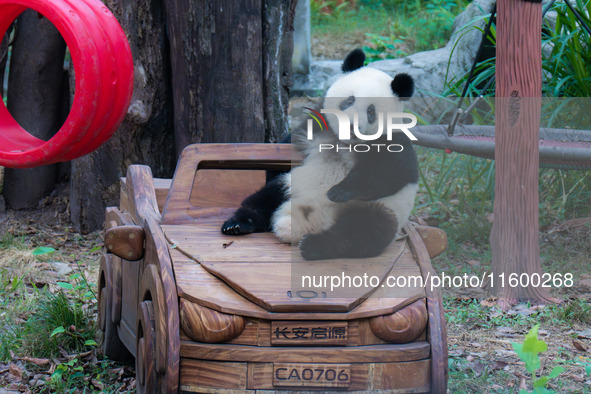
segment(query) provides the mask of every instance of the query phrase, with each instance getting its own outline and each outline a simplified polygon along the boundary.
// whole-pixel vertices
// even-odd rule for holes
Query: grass
[[[546,24],[542,30],[542,44],[543,48],[542,69],[542,92],[545,97],[591,97],[591,64],[588,60],[591,56],[591,32],[586,30],[570,8],[563,2],[555,2],[551,9],[557,13],[556,24],[554,29]],[[468,87],[467,97],[475,97],[482,93],[485,96],[494,96],[495,90],[494,82],[485,92],[481,92],[482,87],[494,76],[496,69],[494,56],[478,64],[471,82]],[[576,0],[571,3],[584,23],[591,28],[591,0]],[[461,76],[454,76],[447,81],[447,90],[444,95],[461,95],[468,73]],[[496,27],[493,23],[489,37],[492,46],[496,40]],[[585,120],[584,124],[588,125],[590,120],[588,111],[580,111]],[[482,15],[481,19],[488,21],[489,15]]]
[[[417,150],[420,164],[420,191],[415,206],[415,214],[428,222],[444,229],[450,238],[450,249],[448,254],[450,261],[478,259],[487,264],[490,260],[490,251],[488,241],[492,224],[492,213],[494,198],[494,161],[454,153],[448,154],[443,151],[419,147]],[[591,217],[591,171],[567,171],[559,169],[542,168],[539,175],[540,221],[542,230],[547,232],[542,239],[547,245],[542,244],[542,257],[558,269],[575,268],[568,266],[573,257],[577,256],[584,259],[591,250],[583,226],[580,231],[571,232],[565,240],[558,230],[560,225],[570,219]]]
[[[550,380],[549,387],[557,392],[588,392],[589,376],[585,373],[590,358],[573,347],[573,340],[581,342],[587,348],[590,341],[577,338],[577,333],[591,325],[591,294],[583,294],[576,298],[576,290],[564,288],[554,292],[564,302],[535,310],[526,304],[522,306],[528,313],[517,310],[504,312],[488,305],[482,294],[444,289],[444,303],[450,353],[449,362],[450,371],[449,390],[455,393],[487,392],[492,393],[516,393],[522,386],[532,391],[531,379],[511,346],[511,341],[515,341],[537,324],[544,330],[549,347],[548,353],[541,356],[543,369],[540,376],[548,375],[555,366],[567,368],[565,374]],[[421,168],[419,193],[414,210],[415,217],[444,229],[449,237],[449,250],[432,262],[437,272],[452,275],[480,275],[491,270],[491,252],[489,244],[494,196],[494,161],[419,147],[417,151]],[[591,217],[591,172],[543,168],[539,172],[540,218],[540,251],[544,273],[573,273],[575,278],[588,273],[591,267],[591,245],[589,241],[589,225],[563,227],[570,219]],[[510,338],[506,338],[500,328],[516,333]]]
[[[544,57],[543,67],[545,72],[545,91],[547,95],[558,97],[591,97],[591,65],[588,60],[591,56],[590,32],[586,31],[582,26],[571,9],[564,2],[557,2],[553,9],[557,12],[556,27],[554,31],[550,30],[545,31],[545,43],[552,47],[551,53]],[[591,27],[591,1],[575,0],[572,4],[587,26]]]
[[[469,2],[465,0],[452,1],[448,0],[415,0],[411,1],[393,0],[311,0],[311,19],[313,42],[313,52],[314,56],[342,59],[347,52],[356,46],[362,46],[371,61],[387,58],[395,58],[422,51],[434,49],[444,46],[449,39],[454,19],[465,7]],[[337,48],[335,53],[334,43],[341,44],[344,40],[349,47]]]
[[[466,393],[480,392],[497,393],[516,393],[522,385],[531,390],[531,383],[524,366],[513,349],[512,343],[519,343],[531,328],[539,324],[543,334],[542,338],[548,345],[548,352],[540,356],[542,369],[539,374],[546,375],[556,367],[565,368],[566,374],[553,379],[551,383],[553,389],[558,392],[587,392],[585,379],[588,357],[572,350],[572,341],[577,338],[577,332],[589,326],[589,303],[583,300],[573,300],[557,305],[549,305],[530,314],[504,313],[493,307],[484,306],[481,302],[471,299],[461,300],[454,297],[445,297],[444,301],[449,339],[449,373],[449,392]],[[573,315],[572,310],[581,312]]]
[[[122,387],[119,371],[123,371],[116,363],[102,358],[98,346],[98,331],[95,320],[97,310],[95,284],[87,282],[88,271],[84,267],[96,264],[96,252],[101,248],[83,246],[84,236],[73,236],[71,242],[74,247],[80,246],[84,251],[77,255],[49,247],[39,247],[33,242],[40,234],[15,236],[7,231],[0,235],[0,364],[15,365],[28,377],[39,376],[40,386],[26,386],[34,392],[46,392],[69,393],[106,391],[114,392]],[[75,267],[74,272],[61,277],[48,276],[47,269],[55,260]],[[0,373],[0,387],[6,387],[7,383]]]

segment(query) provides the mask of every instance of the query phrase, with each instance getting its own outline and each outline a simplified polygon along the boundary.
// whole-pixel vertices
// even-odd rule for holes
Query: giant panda
[[[306,130],[295,130],[287,138],[304,156],[302,164],[287,173],[268,176],[266,186],[245,199],[234,215],[223,224],[221,232],[228,235],[240,235],[255,232],[273,231],[281,241],[298,246],[303,258],[307,260],[346,258],[367,258],[377,256],[395,239],[410,214],[418,187],[418,163],[411,141],[403,132],[394,132],[390,141],[385,134],[371,144],[398,145],[398,151],[392,152],[385,149],[357,152],[349,147],[362,142],[354,133],[349,141],[339,140],[337,116],[326,115],[327,130],[319,132],[315,129],[311,141]],[[375,135],[378,129],[378,116],[387,112],[402,112],[402,102],[413,94],[414,84],[412,77],[403,73],[392,77],[377,69],[363,66],[365,58],[363,51],[357,49],[349,53],[342,65],[343,74],[326,92],[323,109],[335,109],[347,113],[351,120],[357,112],[356,126],[362,135]],[[321,150],[320,146],[339,146],[343,149]]]

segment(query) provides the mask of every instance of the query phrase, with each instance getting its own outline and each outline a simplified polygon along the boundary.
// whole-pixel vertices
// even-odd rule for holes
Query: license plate
[[[350,386],[351,382],[350,364],[301,364],[273,363],[273,385],[276,387],[302,387],[333,388],[345,388]]]

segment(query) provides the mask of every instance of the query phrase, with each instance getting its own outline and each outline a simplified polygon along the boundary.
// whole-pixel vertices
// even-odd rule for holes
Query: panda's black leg
[[[271,218],[274,212],[287,198],[285,191],[282,177],[276,177],[259,190],[245,199],[234,215],[223,224],[221,228],[222,233],[228,235],[242,235],[257,232],[266,232],[271,230]]]
[[[344,258],[366,258],[379,256],[392,241],[398,230],[398,222],[396,217],[393,213],[377,203],[367,203],[344,207],[342,211],[337,215],[338,219],[328,230],[315,234],[308,234],[303,237],[299,245],[300,251],[304,259],[309,260]]]

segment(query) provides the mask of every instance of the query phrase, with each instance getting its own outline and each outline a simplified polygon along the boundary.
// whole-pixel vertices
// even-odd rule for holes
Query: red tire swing
[[[77,158],[93,151],[110,138],[122,121],[128,109],[133,89],[133,62],[130,48],[124,32],[114,16],[100,0],[0,0],[0,37],[3,37],[8,28],[20,13],[30,8],[40,13],[51,21],[62,35],[70,51],[75,73],[75,95],[69,115],[57,133],[47,141],[34,137],[21,127],[9,113],[3,101],[0,99],[0,166],[17,168],[28,168]]]

